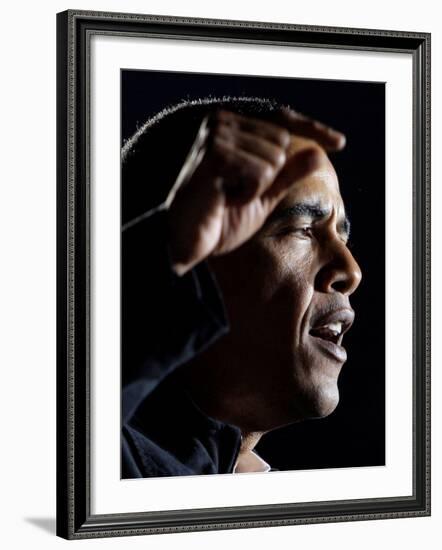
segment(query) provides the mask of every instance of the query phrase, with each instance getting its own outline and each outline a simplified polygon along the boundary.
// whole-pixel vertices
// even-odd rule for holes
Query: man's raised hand
[[[223,110],[216,111],[204,119],[188,157],[166,202],[169,222],[169,249],[175,273],[181,275],[211,255],[225,254],[240,246],[257,232],[270,214],[292,186],[315,170],[319,163],[321,150],[338,150],[345,146],[345,137],[340,133],[318,122],[289,109],[285,108],[266,115],[265,119],[251,117]],[[294,153],[290,152],[292,140],[298,136],[314,140],[311,146]]]

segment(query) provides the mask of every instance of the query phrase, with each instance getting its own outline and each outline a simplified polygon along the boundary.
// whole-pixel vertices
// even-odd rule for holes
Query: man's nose
[[[328,257],[326,262],[317,274],[316,283],[317,290],[328,293],[339,292],[345,295],[351,295],[357,288],[361,281],[362,275],[360,267],[345,243],[337,238],[332,249],[328,251]]]

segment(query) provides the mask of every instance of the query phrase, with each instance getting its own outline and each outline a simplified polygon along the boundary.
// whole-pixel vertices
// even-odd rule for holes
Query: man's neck
[[[259,472],[265,472],[270,470],[270,466],[253,451],[263,434],[263,432],[246,432],[242,434],[242,443],[234,469],[234,473]]]

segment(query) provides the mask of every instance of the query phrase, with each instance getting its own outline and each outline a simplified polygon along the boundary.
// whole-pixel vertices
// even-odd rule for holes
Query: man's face
[[[347,245],[349,226],[334,168],[324,152],[320,167],[311,175],[295,184],[258,233],[236,251],[210,260],[223,294],[231,327],[229,334],[214,346],[213,352],[224,373],[218,380],[226,392],[226,406],[243,416],[240,422],[251,430],[270,429],[302,419],[326,416],[334,410],[339,400],[337,380],[347,354],[341,344],[343,335],[354,320],[349,298],[361,281],[361,272]],[[293,141],[293,150],[312,144],[305,140]]]

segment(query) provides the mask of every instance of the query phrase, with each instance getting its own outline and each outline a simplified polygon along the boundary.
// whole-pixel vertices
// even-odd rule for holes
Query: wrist
[[[177,276],[182,276],[193,268],[198,262],[198,261],[194,259],[187,243],[188,239],[183,238],[183,232],[178,228],[174,214],[168,208],[167,213],[167,242],[168,252],[172,269]]]

